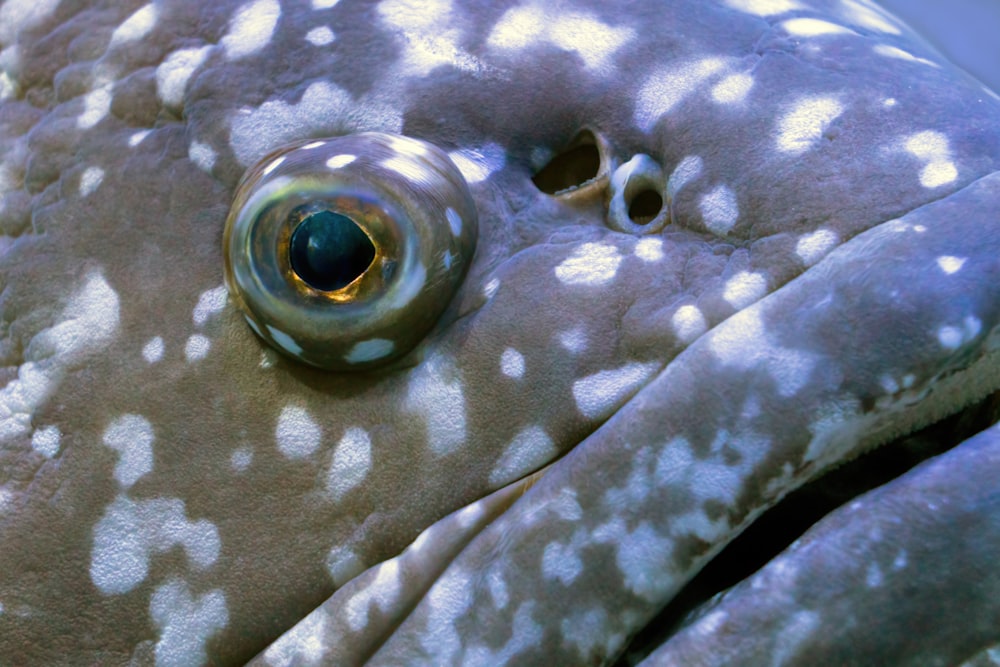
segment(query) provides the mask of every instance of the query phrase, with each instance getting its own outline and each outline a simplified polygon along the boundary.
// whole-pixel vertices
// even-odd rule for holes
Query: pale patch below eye
[[[156,68],[157,95],[168,107],[178,107],[182,104],[185,90],[188,82],[195,70],[202,65],[207,58],[212,47],[206,47],[184,49],[173,52]]]
[[[217,153],[210,145],[197,141],[192,141],[189,147],[188,157],[200,170],[207,173],[211,173],[217,159]]]
[[[843,106],[835,99],[827,97],[805,98],[796,103],[792,109],[779,120],[778,127],[777,147],[780,151],[795,154],[804,153],[818,142],[831,123],[843,113]]]
[[[657,262],[664,258],[663,242],[661,238],[647,237],[638,241],[634,251],[636,256],[645,262]]]
[[[645,363],[634,362],[617,369],[605,370],[577,380],[573,384],[572,390],[577,407],[581,414],[590,419],[598,419],[609,414],[615,405],[636,391],[658,368],[657,363]]]
[[[768,16],[804,8],[801,3],[796,0],[726,0],[726,4],[734,9],[759,16]]]
[[[825,229],[819,229],[812,233],[801,236],[796,245],[796,253],[807,267],[814,265],[833,249],[839,242],[839,236],[831,230]]]
[[[105,445],[119,453],[119,459],[115,467],[114,477],[123,488],[130,488],[142,477],[153,470],[153,452],[152,447],[154,436],[151,424],[142,415],[127,414],[114,420],[104,432],[103,441]]]
[[[185,345],[184,352],[185,358],[188,363],[192,363],[204,359],[210,351],[211,345],[211,341],[205,336],[198,334],[194,334],[188,338]]]
[[[726,282],[723,294],[723,298],[735,308],[740,309],[747,307],[761,298],[766,294],[767,284],[766,277],[762,274],[743,271],[734,275]]]
[[[269,44],[281,13],[281,8],[277,0],[251,0],[240,7],[231,21],[228,32],[222,39],[220,43],[225,50],[228,59],[233,60],[251,55],[261,50]]]
[[[503,168],[506,162],[506,155],[504,149],[496,144],[489,144],[477,149],[463,149],[450,152],[448,156],[459,170],[469,184],[477,183],[486,180],[489,176]]]
[[[937,259],[937,263],[940,269],[945,273],[949,275],[953,274],[961,270],[968,258],[962,258],[951,256],[942,256]]]
[[[506,376],[511,378],[520,379],[523,375],[525,371],[525,363],[523,355],[513,348],[507,348],[502,352],[500,363],[502,373]]]
[[[209,318],[221,312],[224,308],[227,302],[228,296],[228,289],[223,285],[202,292],[192,313],[192,317],[193,321],[196,326],[202,326],[207,322]]]
[[[579,247],[566,259],[555,268],[555,275],[563,284],[596,286],[605,285],[614,279],[623,258],[618,247],[594,243],[586,243]]]
[[[327,167],[332,170],[344,167],[354,162],[357,158],[357,156],[348,154],[340,154],[342,155],[337,155],[330,158],[325,163]]]
[[[320,445],[322,432],[320,427],[313,419],[305,409],[299,406],[289,405],[283,408],[278,418],[275,433],[278,449],[288,459],[298,459],[306,457],[314,453]]]
[[[332,494],[334,500],[338,501],[363,482],[371,469],[372,464],[371,441],[368,432],[358,426],[347,429],[334,451],[327,479],[327,491]]]
[[[152,364],[161,360],[164,354],[165,348],[163,338],[158,336],[151,339],[143,346],[142,355],[147,363]]]
[[[55,426],[49,426],[34,431],[32,435],[31,442],[32,449],[46,458],[51,458],[58,454],[61,444],[61,432],[59,428]]]
[[[493,278],[485,285],[483,290],[483,294],[486,299],[491,299],[496,293],[500,286],[500,280],[496,278]]]
[[[150,601],[150,617],[161,632],[155,647],[155,660],[157,665],[191,665],[204,664],[207,659],[207,644],[210,638],[229,624],[229,617],[224,593],[219,589],[211,590],[197,597],[193,595],[187,583],[177,579],[172,579],[155,590]]]
[[[309,42],[315,46],[324,46],[330,44],[335,40],[335,36],[332,30],[326,26],[319,26],[308,31],[305,38]]]
[[[703,159],[699,156],[687,156],[678,164],[668,179],[667,188],[668,197],[673,199],[677,193],[686,185],[700,176],[703,169]]]
[[[785,31],[792,35],[803,37],[810,37],[822,35],[837,34],[858,34],[853,31],[841,25],[822,20],[811,18],[797,18],[784,21],[781,24]]]
[[[743,101],[753,85],[754,81],[750,75],[741,73],[728,76],[724,78],[717,84],[713,88],[711,92],[713,100],[721,104],[731,104]]]
[[[490,473],[489,481],[492,486],[498,487],[520,478],[548,463],[558,452],[550,436],[540,426],[530,426],[516,435],[508,445]]]
[[[730,232],[737,222],[739,215],[739,210],[735,194],[728,186],[720,185],[701,197],[699,204],[699,208],[706,226],[710,231],[718,236],[724,236]]]
[[[91,194],[99,187],[103,180],[105,174],[104,170],[98,167],[89,167],[83,173],[80,181],[79,192],[81,197],[85,197]]]
[[[80,129],[89,129],[93,127],[109,114],[112,100],[112,83],[107,83],[87,94],[84,98],[84,108],[76,123]]]
[[[680,342],[689,343],[696,339],[707,331],[708,325],[703,313],[697,306],[691,305],[680,306],[673,316],[671,322],[674,333]]]

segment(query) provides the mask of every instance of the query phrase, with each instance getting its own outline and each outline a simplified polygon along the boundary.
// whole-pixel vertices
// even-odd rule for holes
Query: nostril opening
[[[598,176],[601,162],[600,152],[591,133],[585,133],[577,139],[579,143],[560,153],[551,160],[531,179],[540,191],[552,195],[580,187]]]
[[[637,194],[632,200],[629,206],[628,211],[629,218],[635,223],[640,225],[649,223],[658,215],[663,205],[663,200],[660,194],[651,189],[647,189]]]

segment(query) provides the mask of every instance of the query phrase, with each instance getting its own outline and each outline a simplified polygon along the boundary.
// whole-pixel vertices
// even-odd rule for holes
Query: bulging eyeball
[[[408,352],[430,331],[460,285],[473,256],[477,235],[476,209],[463,176],[443,151],[425,142],[395,135],[369,133],[298,143],[271,154],[247,172],[238,188],[227,220],[224,237],[225,274],[229,291],[258,335],[279,350],[306,363],[326,369],[351,370],[379,366]]]

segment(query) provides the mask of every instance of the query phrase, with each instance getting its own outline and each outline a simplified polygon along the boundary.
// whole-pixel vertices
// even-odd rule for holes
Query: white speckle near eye
[[[483,294],[486,299],[491,299],[496,293],[500,286],[500,282],[498,278],[493,278],[485,285],[483,290]]]
[[[945,273],[949,275],[953,274],[961,270],[968,258],[962,258],[951,256],[942,256],[937,258],[937,263],[940,269]]]
[[[565,586],[571,585],[583,570],[583,563],[576,551],[571,545],[564,545],[559,542],[553,541],[546,545],[542,557],[542,574],[545,579],[559,581]]]
[[[934,188],[954,182],[958,176],[957,167],[950,161],[940,161],[929,164],[921,171],[920,178],[921,184],[926,188]]]
[[[302,348],[286,333],[277,329],[270,325],[264,325],[276,345],[290,354],[294,356],[301,354]]]
[[[156,363],[162,359],[164,352],[164,342],[162,338],[158,336],[149,340],[144,346],[142,350],[142,355],[146,362],[150,364]]]
[[[678,191],[679,191],[686,185],[700,176],[703,169],[703,161],[701,157],[697,156],[687,156],[678,164],[668,179],[667,186],[667,193],[669,198],[673,199]]]
[[[155,665],[160,666],[199,665],[207,662],[207,644],[210,638],[228,625],[229,619],[224,592],[217,588],[195,598],[186,582],[172,579],[155,590],[150,601],[150,617],[160,631],[160,637],[155,646]]]
[[[952,350],[958,349],[961,345],[963,341],[963,333],[960,328],[952,326],[943,326],[938,331],[938,339],[940,343],[945,349]]]
[[[883,101],[883,105],[887,108],[891,108],[897,105],[898,101],[894,98],[888,98]]]
[[[519,379],[523,376],[525,369],[525,363],[523,355],[513,348],[507,348],[502,352],[500,363],[502,373],[507,377]]]
[[[318,10],[331,8],[338,4],[339,0],[312,0],[311,5],[314,10]]]
[[[726,283],[722,297],[736,309],[742,309],[757,301],[766,294],[767,286],[766,278],[762,274],[743,271],[733,275]]]
[[[559,332],[557,336],[560,345],[569,352],[573,354],[579,354],[583,352],[587,349],[587,334],[582,328],[578,327],[565,331]]]
[[[858,34],[853,31],[843,26],[819,19],[809,18],[788,19],[780,24],[788,34],[803,37],[810,37],[822,35],[837,34]]]
[[[691,305],[683,305],[674,314],[672,318],[671,323],[675,335],[682,343],[689,343],[696,339],[707,331],[708,326],[705,318],[702,312],[697,306]]]
[[[151,424],[141,415],[128,414],[114,420],[104,432],[103,439],[104,444],[119,453],[119,458],[114,471],[115,478],[122,487],[129,488],[142,477],[153,470],[153,455],[152,446],[154,438]]]
[[[270,174],[282,164],[287,160],[287,156],[282,155],[275,159],[262,171],[262,175],[266,176]]]
[[[150,130],[143,130],[134,133],[128,137],[128,144],[130,147],[134,147],[141,143],[152,131]]]
[[[306,144],[301,146],[299,150],[310,150],[318,148],[323,146],[327,143],[321,140],[317,140]]]
[[[98,167],[89,167],[82,174],[79,187],[79,192],[81,197],[86,197],[95,191],[100,185],[103,180],[105,174],[104,170]]]
[[[147,4],[136,11],[113,31],[108,47],[108,50],[125,43],[142,39],[153,29],[158,18],[158,8],[152,4]]]
[[[574,250],[572,254],[555,268],[555,275],[564,285],[577,285],[598,286],[606,284],[614,279],[623,258],[618,247],[597,243],[586,243]]]
[[[360,363],[372,361],[383,358],[389,355],[393,352],[395,345],[394,341],[383,339],[369,339],[355,344],[344,358],[347,363]]]
[[[891,23],[888,18],[877,11],[872,7],[866,6],[858,2],[848,2],[846,1],[841,3],[841,10],[846,13],[852,23],[880,32],[897,35],[901,33],[900,29]]]
[[[646,262],[654,262],[662,260],[664,257],[663,242],[661,238],[650,237],[646,237],[637,241],[634,251],[635,255],[642,260]]]
[[[156,68],[157,95],[169,107],[180,107],[183,101],[184,93],[188,82],[194,71],[202,65],[212,49],[209,45],[204,47],[183,49],[172,53]]]
[[[553,442],[545,430],[538,426],[529,426],[516,435],[507,446],[491,472],[488,480],[493,487],[498,487],[520,478],[546,464],[558,453]]]
[[[277,0],[250,0],[238,9],[230,23],[228,31],[219,44],[225,49],[227,58],[233,60],[252,55],[267,46],[272,37],[281,13],[281,8]]]
[[[367,566],[355,552],[348,547],[337,545],[330,550],[326,561],[327,569],[335,586],[339,588],[365,570]]]
[[[192,314],[192,318],[195,325],[200,327],[206,323],[209,318],[221,312],[227,303],[228,293],[226,286],[222,285],[208,290],[201,293]]]
[[[737,10],[752,14],[759,16],[768,16],[803,8],[802,4],[796,0],[725,0],[727,5]]]
[[[810,97],[798,101],[791,110],[779,120],[777,130],[777,147],[780,151],[795,154],[801,154],[813,147],[821,138],[832,122],[845,111],[838,100],[827,97]]]
[[[372,467],[371,441],[368,432],[358,427],[349,427],[337,445],[333,453],[327,479],[327,491],[333,496],[334,500],[339,501],[364,481]]]
[[[951,160],[951,156],[948,138],[940,132],[932,131],[923,131],[907,137],[904,143],[905,150],[926,163],[920,174],[920,183],[927,188],[933,188],[948,184],[957,179],[958,174],[957,169]]]
[[[506,155],[504,149],[498,145],[491,143],[477,149],[463,149],[450,152],[449,157],[459,170],[469,184],[477,183],[486,180],[491,174],[502,169],[506,162]]]
[[[461,235],[462,229],[462,220],[458,213],[453,208],[448,207],[445,212],[452,234],[457,237]]]
[[[0,43],[7,45],[14,43],[18,32],[32,29],[52,15],[61,2],[57,0],[14,0],[0,5]]]
[[[327,45],[331,43],[335,40],[335,36],[332,30],[327,26],[318,26],[308,31],[305,38],[309,42],[313,45],[318,47]]]
[[[918,57],[897,47],[883,44],[874,46],[873,51],[877,54],[887,57],[923,64],[936,68],[940,68],[940,65],[927,59]]]
[[[109,114],[112,97],[112,84],[108,83],[90,92],[83,98],[84,104],[84,108],[76,123],[80,129],[89,129],[93,127]]]
[[[275,433],[278,449],[286,458],[293,459],[304,458],[314,453],[320,444],[322,432],[320,427],[303,407],[292,405],[286,405],[282,410],[277,421]]]
[[[211,341],[206,337],[200,334],[196,334],[189,337],[185,345],[184,352],[185,358],[188,363],[192,363],[200,360],[206,357],[211,347]]]
[[[729,233],[738,220],[739,210],[735,194],[728,186],[720,185],[701,197],[699,207],[706,227],[713,233],[719,236],[724,236]]]
[[[801,236],[796,245],[796,253],[800,258],[805,266],[809,267],[814,265],[834,248],[839,242],[839,237],[834,231],[826,229],[819,229],[814,232]]]
[[[380,164],[383,168],[394,171],[407,179],[418,183],[424,181],[426,177],[425,171],[421,165],[407,157],[393,157],[382,161]]]
[[[201,170],[206,173],[211,173],[213,167],[217,159],[217,153],[210,145],[197,141],[192,141],[189,147],[188,155],[190,160]]]
[[[34,431],[32,435],[31,442],[32,449],[36,452],[47,458],[51,458],[58,454],[61,444],[61,432],[59,428],[55,426],[48,426]]]
[[[344,167],[354,162],[357,158],[357,156],[349,154],[342,154],[331,157],[325,163],[329,169],[334,170]]]
[[[244,472],[251,465],[253,458],[253,452],[249,447],[245,447],[236,450],[231,454],[230,461],[231,468],[236,472]]]
[[[597,419],[608,416],[616,405],[626,399],[646,382],[658,368],[657,363],[644,363],[634,362],[617,369],[602,371],[575,381],[572,390],[577,407],[581,414],[591,419]]]
[[[711,94],[714,101],[721,104],[733,104],[743,101],[753,85],[754,81],[751,75],[740,73],[725,77],[717,84],[712,89]]]
[[[440,456],[453,452],[464,444],[466,439],[466,404],[461,376],[453,361],[440,355],[436,355],[427,359],[411,373],[404,405],[406,411],[421,414],[425,417],[428,443],[431,451]]]
[[[644,131],[649,131],[662,116],[672,111],[675,107],[697,91],[707,81],[726,67],[728,61],[710,57],[683,64],[672,65],[661,69],[648,78],[638,93],[634,113],[634,123]]]

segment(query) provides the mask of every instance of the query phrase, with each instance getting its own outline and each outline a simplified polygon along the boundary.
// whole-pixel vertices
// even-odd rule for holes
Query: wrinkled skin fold
[[[92,3],[6,0],[0,13],[0,655],[12,664],[607,664],[726,545],[785,494],[866,450],[937,421],[998,389],[996,329],[1000,322],[1000,98],[948,63],[895,18],[863,0],[669,0],[634,2],[185,1]],[[362,372],[320,371],[279,353],[253,333],[223,284],[223,227],[240,177],[277,148],[371,131],[419,139],[440,149],[464,177],[478,215],[478,243],[467,273],[427,336],[397,360]],[[819,521],[798,543],[661,640],[649,664],[730,664],[734,655],[776,664],[987,664],[996,635],[995,428]],[[338,169],[349,160],[336,155],[315,169]]]

